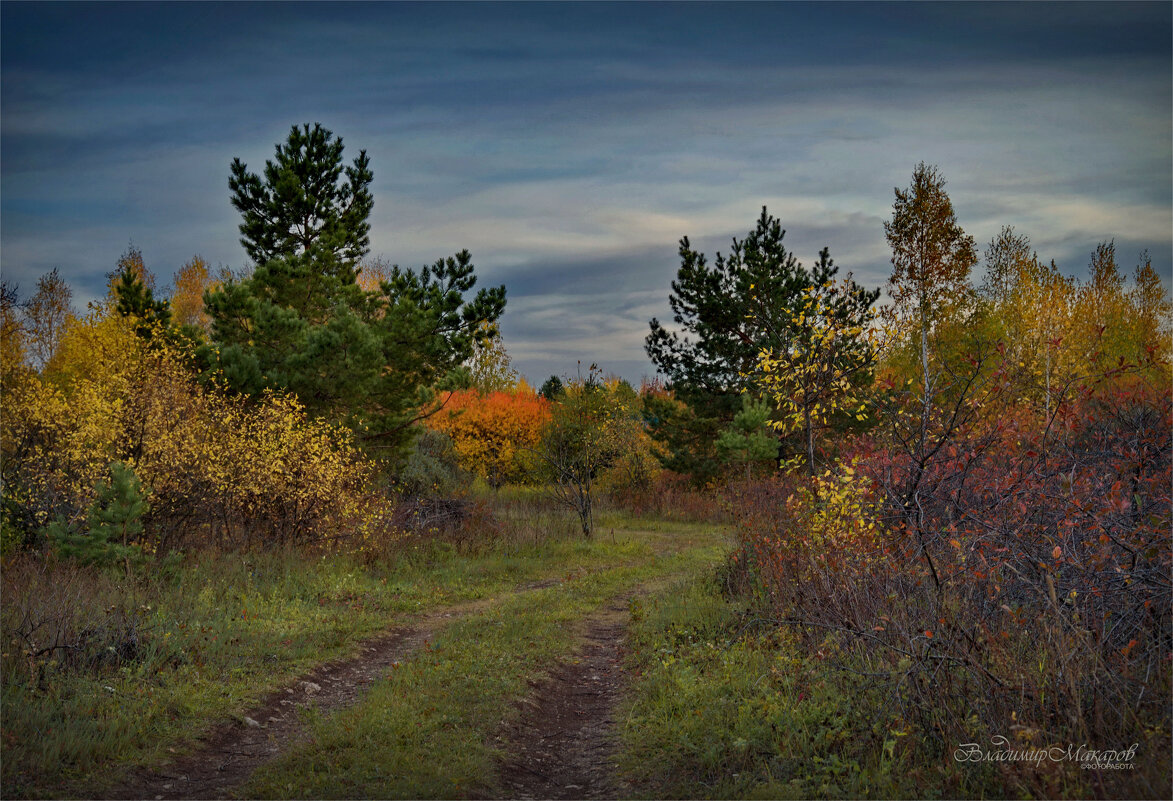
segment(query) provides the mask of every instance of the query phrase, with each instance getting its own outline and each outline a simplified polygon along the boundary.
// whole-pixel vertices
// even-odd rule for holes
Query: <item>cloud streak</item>
[[[163,280],[194,254],[231,266],[244,261],[226,186],[229,161],[237,155],[258,170],[292,123],[319,120],[346,139],[348,155],[365,147],[375,169],[372,253],[414,267],[466,247],[472,251],[483,284],[507,283],[511,298],[502,330],[521,370],[536,379],[592,360],[634,379],[652,370],[641,349],[650,316],[665,317],[680,236],[711,254],[751,228],[763,204],[783,220],[791,248],[808,264],[825,244],[841,267],[874,287],[887,279],[888,257],[882,231],[895,186],[904,186],[918,160],[939,164],[963,225],[982,244],[1007,223],[1030,235],[1041,255],[1080,275],[1097,241],[1114,237],[1124,258],[1146,247],[1164,275],[1173,267],[1170,8],[1162,5],[782,4],[583,4],[133,5],[7,4],[3,5],[0,230],[3,277],[29,288],[40,273],[59,265],[83,298],[101,291],[105,274],[132,238]]]

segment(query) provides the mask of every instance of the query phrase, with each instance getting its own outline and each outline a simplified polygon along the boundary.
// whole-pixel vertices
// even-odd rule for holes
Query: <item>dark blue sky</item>
[[[893,187],[906,185],[917,161],[936,163],[944,174],[962,225],[983,244],[1008,223],[1030,236],[1040,255],[1081,276],[1096,242],[1113,237],[1126,268],[1147,248],[1165,276],[1173,264],[1173,19],[1170,4],[799,4],[103,4],[5,3],[0,8],[0,270],[25,293],[46,270],[61,267],[82,303],[102,292],[103,278],[132,239],[163,284],[192,255],[234,267],[245,262],[227,189],[228,163],[237,155],[257,170],[294,123],[319,121],[344,138],[349,152],[367,149],[375,173],[372,254],[412,267],[468,247],[486,284],[506,283],[510,296],[502,331],[517,366],[537,382],[551,373],[573,373],[578,358],[634,379],[652,371],[641,349],[650,316],[664,317],[681,235],[711,252],[750,229],[762,204],[783,219],[791,249],[806,263],[826,244],[839,265],[872,285],[882,285],[890,269],[881,224],[890,215]]]

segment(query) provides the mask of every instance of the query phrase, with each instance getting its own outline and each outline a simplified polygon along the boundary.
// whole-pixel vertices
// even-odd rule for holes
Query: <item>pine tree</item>
[[[734,417],[730,426],[721,433],[717,441],[717,449],[727,460],[740,462],[744,465],[746,481],[751,478],[753,464],[776,459],[778,454],[778,444],[770,425],[770,407],[765,401],[755,401],[748,395],[743,395],[742,400],[742,408]]]
[[[149,340],[155,331],[165,331],[171,324],[171,313],[168,301],[155,299],[153,292],[133,270],[124,266],[117,274],[111,288],[116,310],[119,314],[137,319],[136,333]]]
[[[718,253],[711,267],[703,254],[692,249],[687,236],[680,241],[681,264],[669,298],[675,324],[685,333],[670,332],[655,318],[645,342],[646,351],[679,400],[685,401],[691,411],[687,426],[660,427],[659,432],[674,455],[665,465],[705,481],[717,473],[722,461],[715,448],[716,439],[740,407],[740,395],[751,387],[755,365],[761,351],[784,352],[789,346],[807,289],[832,282],[838,271],[825,247],[809,271],[784,245],[785,229],[764,207],[755,227],[742,241],[734,238],[729,256]],[[870,292],[855,286],[842,297],[841,313],[848,319],[858,319],[878,298],[878,290]]]
[[[368,187],[373,178],[365,152],[344,168],[342,141],[322,127],[293,128],[286,144],[277,146],[277,159],[266,163],[263,181],[236,159],[229,183],[234,206],[242,212],[242,245],[257,265],[249,277],[225,282],[204,296],[214,346],[202,352],[221,372],[230,387],[250,395],[272,388],[294,393],[312,414],[349,424],[370,453],[401,457],[412,437],[412,426],[436,389],[455,381],[477,344],[487,339],[505,306],[504,286],[472,292],[477,279],[467,250],[416,271],[390,266],[369,289],[358,283],[359,262],[366,253],[372,202]]]
[[[317,123],[311,127],[308,123],[299,128],[293,125],[286,144],[277,143],[275,160],[265,162],[264,181],[237,158],[232,162],[229,182],[233,205],[242,215],[241,242],[250,258],[259,266],[275,258],[288,258],[310,253],[329,254],[326,264],[352,272],[369,247],[369,216],[373,208],[373,198],[369,189],[373,176],[365,150],[348,166],[342,165],[343,141]]]
[[[538,394],[550,401],[555,401],[564,391],[563,383],[557,375],[551,375],[541,386]]]
[[[198,354],[205,341],[205,331],[197,325],[182,324],[173,317],[171,301],[164,299],[156,299],[153,288],[154,280],[143,264],[141,254],[133,248],[120,259],[118,268],[111,276],[109,290],[114,310],[119,314],[134,320],[134,329],[137,336],[149,342],[157,339],[190,354]],[[208,365],[208,357],[205,353],[199,362],[205,370]]]
[[[142,517],[149,511],[140,480],[130,467],[120,462],[110,464],[111,482],[99,481],[95,488],[95,497],[87,513],[85,529],[75,533],[61,520],[47,527],[46,535],[60,556],[75,559],[83,563],[106,566],[122,562],[129,577],[133,562],[142,557],[141,545],[136,543],[143,531]]]

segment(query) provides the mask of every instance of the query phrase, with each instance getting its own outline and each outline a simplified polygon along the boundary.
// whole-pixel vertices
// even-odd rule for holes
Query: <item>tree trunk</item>
[[[925,417],[927,421],[930,400],[929,377],[929,356],[927,338],[927,327],[926,310],[922,307],[921,322],[921,352],[922,374],[923,405]]]
[[[584,471],[584,476],[582,480],[579,484],[580,512],[580,517],[584,538],[590,539],[593,529],[593,515],[591,491],[591,481],[589,468]]]
[[[1049,425],[1051,413],[1050,369],[1050,350],[1048,349],[1045,355],[1045,391],[1046,417]]]
[[[131,561],[128,546],[128,537],[127,524],[124,522],[122,526],[122,539],[126,577],[129,579],[131,575]]]
[[[920,440],[918,444],[918,458],[923,458],[927,439],[932,400],[929,369],[928,328],[928,302],[926,297],[922,295],[920,307],[922,386],[922,417],[920,423]]]
[[[593,513],[589,491],[583,495],[580,510],[580,519],[584,538],[588,539],[592,536],[593,522]]]
[[[814,477],[816,473],[814,452],[813,431],[809,405],[804,411],[804,418],[807,437],[807,446],[808,466],[809,476]]]

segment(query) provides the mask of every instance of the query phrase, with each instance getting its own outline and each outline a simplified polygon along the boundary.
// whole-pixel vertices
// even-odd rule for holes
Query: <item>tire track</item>
[[[501,767],[499,777],[503,797],[525,799],[603,799],[620,797],[629,789],[615,776],[614,714],[627,680],[622,666],[629,604],[626,598],[611,605],[589,622],[579,656],[559,665],[545,681],[533,685],[533,695],[521,703],[521,716],[497,741],[509,758]]]
[[[455,620],[481,611],[508,597],[553,586],[557,580],[531,582],[503,595],[434,610],[409,626],[397,627],[359,644],[356,655],[324,663],[268,696],[235,720],[223,722],[197,738],[199,742],[196,748],[158,769],[137,768],[116,788],[101,791],[97,796],[112,799],[182,799],[230,797],[260,767],[282,753],[305,735],[304,709],[326,714],[357,703],[370,685],[427,644],[441,628]]]

